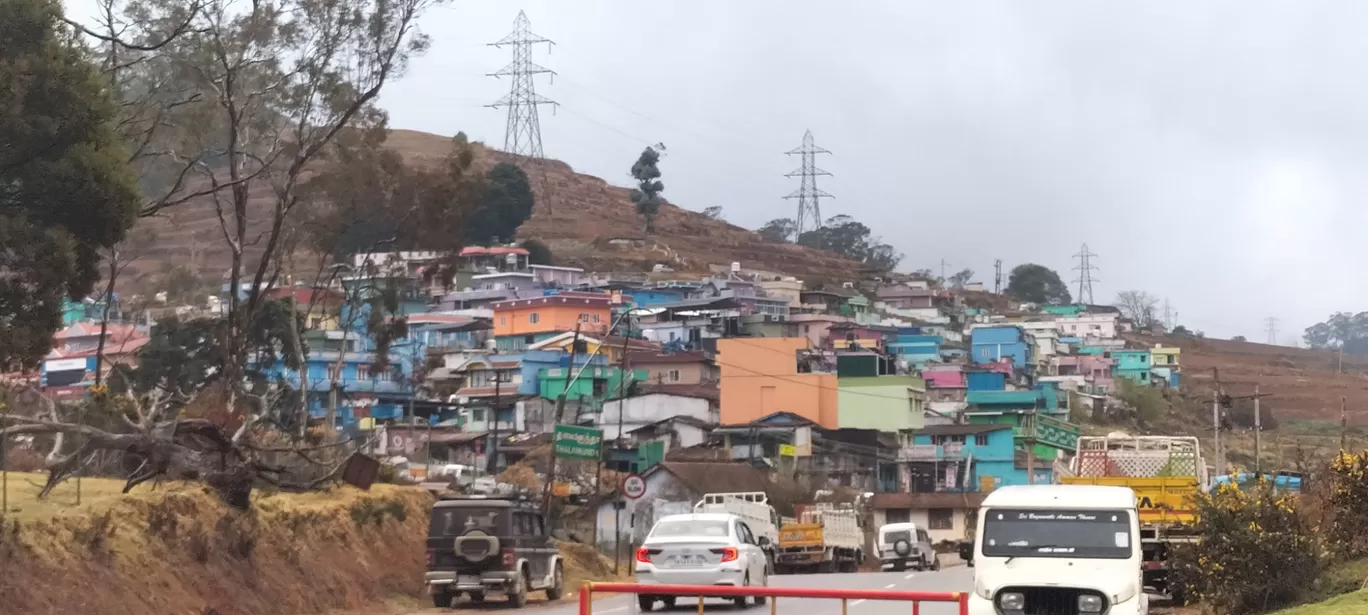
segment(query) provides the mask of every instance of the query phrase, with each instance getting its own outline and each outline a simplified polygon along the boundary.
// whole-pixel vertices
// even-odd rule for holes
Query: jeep
[[[563,562],[557,548],[551,539],[540,510],[530,501],[517,496],[503,497],[462,495],[445,497],[434,504],[431,514],[427,550],[426,585],[436,608],[450,608],[457,597],[465,593],[473,603],[480,603],[489,595],[505,595],[512,606],[521,608],[526,602],[528,592],[544,590],[549,601],[559,600],[564,594]]]

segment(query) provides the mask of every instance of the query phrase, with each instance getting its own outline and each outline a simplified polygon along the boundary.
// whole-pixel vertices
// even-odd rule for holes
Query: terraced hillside
[[[666,203],[657,217],[655,234],[645,235],[626,188],[612,185],[600,178],[577,173],[567,164],[552,160],[527,167],[539,205],[532,219],[520,229],[519,236],[537,238],[549,243],[559,260],[600,271],[640,271],[662,263],[678,271],[707,272],[710,265],[725,266],[734,261],[748,268],[794,275],[812,281],[841,281],[858,279],[860,265],[832,254],[796,246],[763,242],[754,232]],[[126,271],[129,280],[161,271],[169,264],[193,264],[208,277],[226,269],[228,256],[212,201],[204,198],[142,223],[155,237],[154,246]],[[421,132],[400,130],[391,133],[388,145],[416,166],[438,164],[449,151],[450,138]],[[255,231],[264,231],[271,197],[268,186],[260,186],[253,193]],[[504,153],[480,146],[478,163],[491,166],[508,158]],[[540,206],[549,199],[552,208]]]

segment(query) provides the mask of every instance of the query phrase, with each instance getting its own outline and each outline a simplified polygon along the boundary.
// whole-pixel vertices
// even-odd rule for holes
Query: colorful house
[[[886,432],[903,432],[923,427],[925,419],[926,385],[922,378],[910,375],[889,374],[870,377],[839,377],[837,381],[838,389],[838,428],[873,429]]]
[[[1022,452],[1017,450],[1013,426],[1006,424],[931,425],[913,433],[913,446],[904,450],[905,489],[912,492],[943,491],[989,491],[997,487],[1030,484]],[[1042,460],[1035,469],[1035,484],[1049,484],[1052,480],[1052,467]]]
[[[604,357],[609,364],[618,364],[622,362],[624,350],[628,353],[659,350],[660,346],[653,342],[638,338],[626,338],[614,335],[598,336],[587,335],[582,332],[579,337],[579,347],[574,349],[576,354],[587,355],[597,354]],[[528,346],[527,350],[551,350],[570,353],[574,347],[575,333],[571,331],[562,333]]]
[[[1034,349],[1029,338],[1021,327],[1013,325],[992,325],[990,326],[975,326],[971,331],[971,350],[973,362],[977,364],[997,362],[1005,358],[1010,358],[1015,365],[1023,368],[1032,365],[1034,358]]]
[[[1114,378],[1125,378],[1134,382],[1147,384],[1151,382],[1152,357],[1149,349],[1123,349],[1121,350],[1111,350],[1110,355],[1114,362],[1113,372]]]
[[[1167,347],[1157,344],[1150,350],[1152,364],[1151,373],[1153,382],[1165,383],[1169,386],[1177,388],[1180,384],[1180,359],[1181,349],[1177,347]]]
[[[929,362],[941,360],[940,347],[944,340],[943,336],[937,335],[924,334],[920,327],[904,328],[898,329],[893,342],[888,344],[888,349],[896,354],[911,366],[920,367]]]
[[[523,350],[540,342],[578,329],[582,335],[606,335],[611,329],[614,296],[596,293],[561,292],[553,295],[499,302],[492,305],[494,332],[497,349],[503,352],[511,352]]]
[[[839,426],[839,388],[837,374],[831,373],[798,372],[799,352],[808,349],[808,339],[800,338],[730,338],[717,340],[716,361],[720,368],[721,420],[724,425],[745,424],[779,412],[787,412],[832,430]]]

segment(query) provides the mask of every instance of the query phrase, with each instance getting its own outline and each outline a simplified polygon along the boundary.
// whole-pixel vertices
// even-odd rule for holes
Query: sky
[[[629,167],[644,146],[660,142],[668,147],[661,165],[668,200],[689,210],[721,205],[728,221],[750,228],[796,213],[796,202],[782,199],[798,186],[786,176],[800,161],[783,153],[798,146],[806,129],[832,154],[819,157],[819,187],[835,196],[821,203],[823,217],[850,214],[906,255],[901,269],[970,270],[991,289],[994,261],[1046,264],[1071,282],[1082,244],[1097,254],[1093,300],[1107,304],[1122,290],[1143,290],[1165,299],[1181,325],[1214,336],[1267,340],[1266,318],[1277,318],[1277,342],[1292,344],[1304,328],[1339,310],[1368,310],[1368,287],[1355,284],[1355,248],[1367,215],[1355,203],[1368,191],[1368,37],[1362,36],[1368,4],[1352,2],[1208,1],[1204,2],[978,1],[656,0],[460,1],[432,9],[420,22],[433,44],[381,97],[393,126],[504,144],[505,112],[483,106],[506,94],[510,82],[485,76],[509,63],[512,52],[486,45],[510,32],[519,8],[525,10],[535,32],[557,43],[534,49],[533,60],[559,74],[537,78],[538,93],[561,103],[540,114],[545,153],[581,171],[626,186]]]

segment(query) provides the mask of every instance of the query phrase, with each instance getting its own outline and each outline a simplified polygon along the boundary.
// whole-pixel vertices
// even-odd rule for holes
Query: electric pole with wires
[[[783,198],[788,199],[798,199],[798,209],[795,221],[794,241],[805,232],[819,229],[823,226],[819,202],[822,197],[831,198],[835,197],[817,188],[817,176],[828,176],[832,174],[815,166],[815,158],[817,154],[830,154],[831,152],[815,145],[811,131],[805,131],[801,147],[786,152],[787,155],[800,155],[801,167],[787,174],[786,177],[800,177],[800,188]]]
[[[1101,281],[1093,277],[1092,272],[1098,269],[1091,260],[1099,255],[1090,252],[1088,245],[1084,243],[1079,253],[1072,257],[1079,260],[1079,265],[1072,268],[1079,272],[1079,276],[1075,281],[1078,285],[1078,290],[1076,300],[1078,304],[1090,305],[1094,303],[1093,288],[1093,283]]]
[[[530,31],[530,21],[522,10],[514,21],[514,31],[489,46],[500,47],[512,47],[512,61],[501,69],[488,75],[496,78],[511,77],[510,92],[487,107],[506,108],[507,114],[504,150],[520,162],[536,164],[539,175],[541,192],[540,199],[545,201],[547,212],[551,212],[551,200],[545,170],[545,157],[541,134],[538,108],[542,105],[552,105],[553,111],[558,102],[536,93],[534,76],[548,73],[554,80],[555,72],[531,61],[531,49],[534,44],[548,43],[548,51],[555,42]]]

